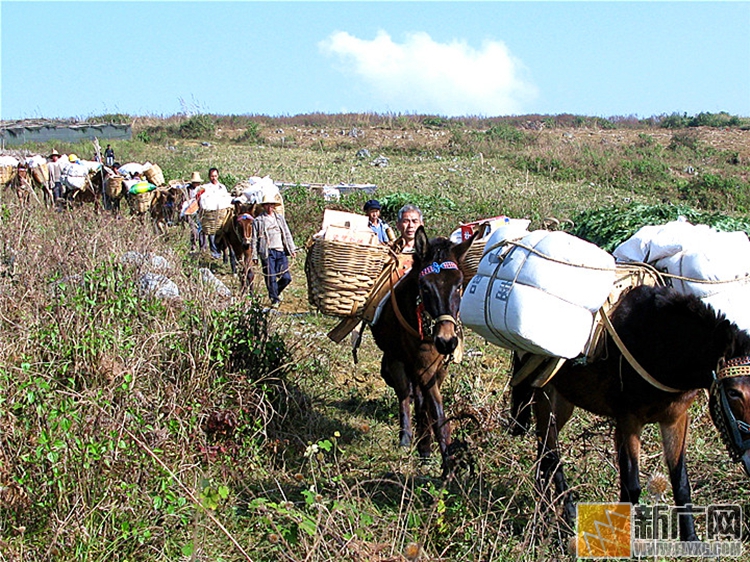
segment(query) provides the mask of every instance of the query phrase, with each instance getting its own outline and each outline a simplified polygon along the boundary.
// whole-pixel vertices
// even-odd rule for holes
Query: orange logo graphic
[[[577,524],[576,541],[577,557],[582,558],[631,558],[631,504],[627,503],[599,504],[589,504],[583,503],[577,505]]]

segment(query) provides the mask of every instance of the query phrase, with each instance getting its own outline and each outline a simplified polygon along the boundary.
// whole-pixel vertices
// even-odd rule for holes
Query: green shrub
[[[495,125],[491,126],[485,133],[488,139],[502,141],[512,145],[523,145],[527,144],[526,133],[510,125],[502,123],[504,124]]]
[[[216,127],[215,121],[211,116],[203,114],[198,114],[190,117],[179,125],[177,131],[181,138],[192,139],[210,138],[214,136]]]
[[[534,173],[560,181],[575,181],[584,177],[582,171],[576,169],[569,165],[561,159],[550,155],[537,156],[519,155],[512,159],[514,167],[522,171]]]
[[[422,120],[422,125],[429,128],[445,128],[450,125],[450,121],[444,117],[434,116],[426,117]]]
[[[624,207],[608,207],[583,211],[573,218],[574,226],[569,229],[569,233],[594,243],[610,253],[643,226],[664,224],[683,216],[693,224],[706,224],[722,231],[743,231],[750,234],[750,220],[743,218],[733,218],[724,213],[707,213],[682,204],[678,206],[666,204],[651,205],[640,204]]]
[[[740,121],[739,117],[730,115],[726,112],[720,112],[717,114],[706,112],[702,112],[688,120],[688,126],[691,127],[705,126],[710,127],[731,127],[740,125]]]
[[[263,139],[260,134],[260,127],[259,123],[251,121],[247,125],[245,131],[241,135],[237,137],[236,142],[240,143],[259,144],[263,143]]]
[[[714,210],[727,209],[739,212],[747,212],[750,208],[750,184],[733,177],[725,177],[715,174],[706,173],[693,178],[686,184],[680,187],[680,197],[691,205],[696,205],[708,210]]]
[[[661,120],[660,125],[663,128],[674,129],[687,127],[688,121],[687,112],[682,115],[677,113],[673,113],[670,115],[665,117]]]

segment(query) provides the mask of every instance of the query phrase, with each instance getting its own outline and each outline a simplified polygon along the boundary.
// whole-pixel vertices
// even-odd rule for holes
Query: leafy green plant
[[[732,218],[723,213],[709,213],[682,205],[650,205],[638,204],[625,207],[608,207],[584,211],[573,218],[574,224],[569,231],[573,234],[589,241],[611,253],[621,243],[631,236],[642,226],[663,224],[677,219],[681,216],[694,224],[705,224],[723,231],[744,231],[750,235],[750,220],[743,218]]]
[[[194,139],[210,138],[215,135],[216,125],[214,120],[211,116],[204,114],[198,114],[190,117],[180,124],[177,129],[179,136],[183,138]]]
[[[250,121],[247,125],[244,132],[236,138],[236,142],[241,143],[259,144],[263,143],[263,139],[260,133],[260,124],[254,121]]]

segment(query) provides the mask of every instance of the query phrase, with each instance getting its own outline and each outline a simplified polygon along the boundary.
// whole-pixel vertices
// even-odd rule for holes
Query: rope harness
[[[417,329],[411,326],[402,315],[395,297],[395,292],[392,285],[391,290],[391,300],[394,312],[399,322],[409,334],[423,341],[429,341],[433,336],[435,326],[442,322],[450,322],[460,329],[460,322],[451,315],[447,314],[440,315],[433,319],[424,306],[421,294],[418,294],[416,303]],[[452,261],[445,261],[441,263],[434,262],[422,270],[419,274],[420,279],[429,274],[438,274],[443,270],[459,270],[458,265]]]
[[[750,449],[750,424],[736,418],[730,407],[725,383],[730,378],[750,376],[750,356],[742,356],[728,360],[720,360],[714,375],[714,379],[711,385],[710,392],[713,399],[711,403],[711,414],[715,424],[719,430],[722,439],[733,461],[737,462],[741,460],[745,452]]]

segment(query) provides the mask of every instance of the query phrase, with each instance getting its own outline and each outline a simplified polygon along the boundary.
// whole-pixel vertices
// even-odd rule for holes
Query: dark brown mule
[[[611,317],[615,331],[639,365],[665,389],[659,389],[639,375],[609,337],[602,358],[587,364],[570,360],[547,385],[534,392],[527,379],[513,390],[513,410],[517,421],[524,427],[528,425],[530,414],[528,403],[533,393],[542,486],[552,478],[558,494],[564,496],[566,520],[572,521],[575,510],[558,456],[558,435],[577,406],[596,414],[613,418],[615,422],[615,439],[620,477],[620,502],[638,503],[640,497],[639,462],[642,429],[646,423],[659,423],[675,504],[679,506],[691,506],[691,493],[686,466],[686,438],[689,421],[688,408],[703,389],[710,391],[710,408],[713,419],[734,461],[742,461],[745,471],[750,475],[750,355],[750,336],[695,297],[682,295],[670,288],[641,286],[632,290],[621,299]],[[681,540],[697,540],[692,514],[679,517]]]
[[[458,245],[440,236],[429,241],[422,226],[416,233],[414,259],[411,271],[402,279],[386,302],[380,315],[371,328],[377,345],[382,350],[381,375],[389,386],[395,390],[399,401],[400,445],[410,447],[413,438],[410,405],[413,398],[415,411],[417,449],[422,457],[429,457],[431,450],[432,433],[442,454],[444,475],[452,469],[452,461],[449,449],[451,442],[450,426],[445,417],[440,387],[448,372],[448,362],[459,344],[458,317],[463,279],[463,274],[457,265],[468,249],[474,237]]]
[[[251,242],[254,217],[252,213],[239,212],[240,208],[236,206],[236,215],[231,218],[217,234],[216,238],[217,246],[221,252],[224,248],[229,248],[232,272],[238,274],[237,259],[241,261],[241,268],[239,272],[241,292],[253,292],[254,272],[252,268],[252,253]]]
[[[179,221],[179,213],[182,205],[186,198],[186,194],[184,189],[177,187],[171,187],[167,189],[157,189],[154,193],[149,210],[154,228],[155,234],[166,235],[170,226],[176,225]]]

